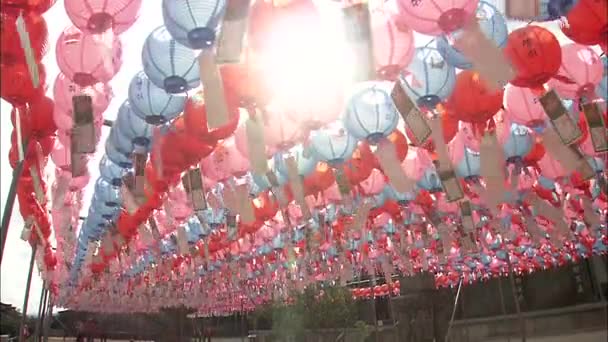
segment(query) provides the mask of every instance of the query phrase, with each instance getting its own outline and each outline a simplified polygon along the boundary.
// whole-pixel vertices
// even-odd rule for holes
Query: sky
[[[121,69],[111,82],[114,93],[114,97],[109,107],[104,113],[104,118],[111,120],[115,119],[118,109],[127,96],[128,85],[131,79],[141,68],[141,50],[145,39],[151,31],[162,24],[161,0],[144,0],[139,20],[128,30],[120,36],[123,43],[123,64]],[[1,301],[15,306],[21,310],[27,277],[27,269],[31,252],[30,245],[20,239],[23,222],[16,202],[14,209],[5,249],[1,271]],[[64,0],[58,0],[56,4],[44,15],[48,25],[51,48],[48,54],[43,61],[47,72],[48,94],[52,96],[52,86],[56,76],[59,72],[55,58],[54,45],[61,31],[71,25],[64,8]],[[8,156],[12,126],[10,119],[11,106],[1,99],[0,132],[0,169],[0,204],[3,209],[12,177],[12,170],[8,165]],[[109,133],[109,128],[105,126],[102,132],[102,138],[95,157],[90,163],[91,181],[85,191],[83,211],[81,215],[86,215],[92,195],[94,182],[99,175],[98,164],[103,152],[103,144]],[[42,282],[36,270],[32,282],[30,298],[27,314],[36,314],[39,303]],[[416,35],[416,46],[424,46],[430,38],[421,35]],[[556,24],[551,24],[550,28],[561,41],[565,39]],[[504,0],[490,0],[500,8],[504,10]],[[523,23],[509,23],[511,27],[519,26]]]

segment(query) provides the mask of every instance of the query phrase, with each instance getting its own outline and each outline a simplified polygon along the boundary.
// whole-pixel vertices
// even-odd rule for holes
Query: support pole
[[[43,301],[42,310],[38,320],[40,325],[40,330],[38,330],[38,325],[37,328],[37,332],[36,336],[37,342],[41,340],[40,336],[42,336],[42,332],[44,325],[44,321],[45,321],[48,303],[48,290],[45,289],[44,284],[43,285],[43,290],[45,294],[44,297]]]
[[[17,185],[23,171],[24,167],[24,160],[18,162],[17,167],[13,171],[13,176],[4,208],[1,223],[0,259],[0,264],[2,263],[3,255],[7,236],[13,209],[16,197]],[[27,151],[29,143],[26,141],[24,145],[26,151]]]
[[[245,342],[246,336],[247,335],[244,318],[244,307],[243,298],[241,298],[241,309],[240,318],[241,332],[242,330],[241,337],[241,341],[244,342]]]
[[[51,322],[53,319],[54,299],[52,295],[49,290],[47,290],[48,296],[47,310],[48,310],[43,323],[43,342],[48,342],[49,340],[49,331]]]
[[[26,288],[22,310],[22,315],[19,333],[19,342],[25,342],[24,334],[23,334],[27,316],[27,310],[29,298],[32,277],[37,247],[37,243],[32,246],[32,251],[31,256],[28,276],[26,284]]]
[[[448,342],[451,331],[452,325],[455,318],[456,311],[457,309],[463,281],[462,277],[459,282],[459,283],[454,303],[454,305],[449,323],[445,338],[445,342]]]
[[[376,273],[372,274],[372,306],[374,323],[375,341],[375,342],[379,342],[379,330],[377,316],[376,302],[376,298],[373,290],[376,285],[376,278],[375,274]]]
[[[506,317],[506,308],[504,300],[504,296],[502,284],[502,278],[499,277],[497,280],[498,280],[498,285],[500,300],[501,309],[503,317],[504,317],[503,322],[506,324],[508,321]],[[507,338],[507,342],[511,342],[510,335],[508,335]]]
[[[526,325],[525,320],[521,312],[519,300],[516,293],[516,286],[514,278],[513,271],[510,259],[510,255],[507,251],[507,260],[509,271],[509,278],[512,289],[512,292],[514,300],[517,316],[519,321],[521,334],[521,342],[526,342]]]
[[[46,300],[46,292],[45,288],[43,283],[43,285],[39,302],[38,315],[37,314],[38,319],[36,325],[35,332],[36,340],[39,340],[40,332],[41,334],[42,322],[42,313],[44,309],[44,304]]]

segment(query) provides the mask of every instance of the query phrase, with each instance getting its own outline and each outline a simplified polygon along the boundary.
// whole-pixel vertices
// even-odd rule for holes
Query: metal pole
[[[372,306],[374,323],[375,339],[376,342],[379,342],[379,330],[377,316],[376,303],[376,299],[375,294],[373,290],[376,285],[376,279],[375,274],[376,273],[372,274]]]
[[[519,300],[516,293],[514,276],[512,267],[510,259],[510,255],[507,251],[507,262],[509,270],[509,277],[512,290],[516,311],[520,325],[521,334],[522,342],[526,342],[526,325],[525,320],[522,315],[520,307]]]
[[[457,309],[463,281],[462,277],[459,282],[459,283],[454,303],[454,305],[450,320],[446,334],[445,338],[445,342],[448,342],[451,331],[452,325],[455,318],[456,311]]]
[[[507,318],[506,317],[506,308],[504,300],[504,296],[502,284],[502,278],[499,277],[497,280],[498,280],[499,291],[501,308],[502,313],[504,317],[503,322],[508,322]],[[510,342],[510,335],[508,335],[507,338],[507,342]]]
[[[241,321],[241,332],[242,330],[241,337],[241,341],[244,342],[246,338],[246,333],[247,335],[246,328],[244,318],[244,307],[243,298],[241,298],[241,311],[240,315]]]
[[[47,290],[48,296],[48,302],[47,307],[48,311],[45,317],[43,324],[43,342],[48,342],[50,325],[53,318],[54,300],[53,296],[52,295],[49,290]]]
[[[48,290],[44,289],[44,285],[43,284],[43,288],[45,292],[44,301],[42,311],[40,317],[39,315],[40,326],[40,330],[38,335],[36,335],[37,340],[40,340],[39,336],[41,336],[44,323],[46,317],[46,313],[48,305]]]
[[[42,322],[41,318],[42,318],[43,307],[46,300],[46,293],[45,288],[43,283],[43,285],[39,302],[38,314],[37,317],[38,319],[36,324],[35,333],[36,338],[37,340],[40,335],[41,328],[42,326]]]
[[[24,338],[23,332],[26,321],[27,315],[27,310],[32,277],[36,252],[37,244],[32,245],[32,251],[29,268],[29,271],[26,285],[26,289],[22,311],[22,315],[19,334],[20,337],[19,340],[21,342],[25,341]]]
[[[24,168],[24,161],[20,161],[15,169],[13,169],[13,176],[4,208],[1,223],[0,258],[0,264],[2,263],[3,255],[7,236],[13,209],[16,197],[17,186],[23,170]],[[26,148],[26,152],[29,143],[27,141],[24,145]]]

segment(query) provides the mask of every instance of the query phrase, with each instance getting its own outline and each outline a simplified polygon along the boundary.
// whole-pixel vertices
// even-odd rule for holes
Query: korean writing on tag
[[[343,9],[344,17],[344,26],[347,40],[350,44],[353,50],[354,55],[356,58],[355,63],[356,69],[354,73],[354,82],[366,81],[375,78],[375,70],[373,52],[372,38],[370,22],[370,13],[367,3],[358,3]]]
[[[589,127],[590,135],[591,139],[594,149],[594,151],[599,153],[608,151],[608,142],[607,137],[608,133],[607,129],[606,122],[604,122],[603,116],[600,112],[600,108],[598,103],[591,102],[583,104],[583,109],[587,123]]]
[[[243,45],[248,23],[248,15],[250,7],[250,0],[228,0],[217,45],[216,59],[218,63],[236,63],[240,62],[243,49]]]
[[[74,125],[71,132],[71,143],[72,151],[76,153],[95,153],[96,134],[94,126],[94,122],[92,102],[92,98],[88,95],[77,95],[72,97],[73,113],[73,121]]]
[[[206,209],[207,205],[205,198],[202,176],[200,167],[199,168],[191,169],[184,175],[182,179],[182,183],[189,197],[192,207],[196,211],[200,211]]]
[[[134,171],[133,186],[133,193],[136,198],[141,197],[145,195],[144,190],[144,186],[146,181],[145,178],[145,170],[147,159],[147,153],[141,153],[138,151],[132,154]]]
[[[200,77],[201,81],[205,86],[203,93],[205,104],[207,123],[209,130],[220,128],[229,122],[228,112],[222,80],[215,61],[215,57],[213,49],[202,49],[199,58]]]
[[[415,143],[418,145],[424,144],[431,135],[431,129],[422,113],[418,107],[406,93],[401,85],[401,81],[396,81],[391,93],[391,97],[396,108],[404,120],[407,126],[412,132],[415,139]]]
[[[539,100],[550,120],[554,128],[564,145],[571,145],[581,137],[582,133],[579,127],[572,119],[568,113],[561,100],[555,91],[556,90],[550,90],[540,97]]]
[[[463,28],[463,34],[455,40],[454,46],[470,59],[474,70],[478,71],[483,78],[487,81],[488,88],[493,91],[503,88],[509,81],[515,77],[515,73],[511,64],[500,49],[481,31],[479,24],[476,20],[472,20]]]
[[[265,152],[265,143],[263,127],[260,118],[256,114],[255,118],[250,116],[246,122],[246,131],[248,147],[248,156],[252,167],[252,171],[261,175],[268,173],[268,167]]]

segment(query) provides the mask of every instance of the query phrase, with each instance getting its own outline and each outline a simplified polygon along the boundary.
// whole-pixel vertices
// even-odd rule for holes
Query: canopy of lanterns
[[[43,246],[38,264],[61,306],[92,311],[155,311],[165,307],[187,305],[206,315],[246,310],[317,283],[344,284],[359,276],[385,277],[385,285],[353,290],[353,297],[364,298],[400,293],[392,274],[412,275],[421,271],[434,272],[439,287],[474,281],[510,272],[530,272],[607,252],[606,113],[608,63],[605,56],[608,30],[607,0],[539,1],[529,8],[507,0],[507,14],[485,0],[397,0],[362,3],[320,1],[162,0],[163,25],[148,34],[141,53],[142,67],[134,75],[107,140],[99,145],[105,112],[113,96],[109,83],[123,65],[121,34],[138,21],[142,0],[64,0],[72,26],[66,27],[55,44],[59,73],[49,98],[42,59],[48,49],[47,26],[41,14],[55,3],[50,0],[2,0],[2,98],[14,105],[10,166],[25,165],[17,191],[21,213],[28,224],[22,238]],[[80,221],[84,190],[91,182],[89,168],[92,154],[104,151],[86,219]],[[561,44],[544,22],[559,21],[562,32],[571,40]],[[508,20],[528,18],[531,22],[509,32]],[[415,46],[415,34],[435,37],[428,45]],[[54,168],[53,177],[44,177],[44,168]]]

